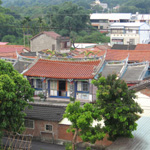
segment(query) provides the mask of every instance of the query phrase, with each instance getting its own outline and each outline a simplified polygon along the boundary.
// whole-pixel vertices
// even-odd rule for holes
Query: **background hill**
[[[9,8],[20,14],[22,16],[29,16],[34,17],[41,16],[47,13],[52,5],[58,5],[67,1],[70,1],[79,5],[80,6],[82,6],[87,9],[90,9],[90,4],[96,0],[2,0],[2,6]],[[121,6],[119,10],[114,12],[128,13],[137,13],[135,12],[144,13],[150,13],[150,0],[99,0],[103,3],[107,3],[109,8],[109,12],[113,12],[113,10],[111,9],[114,7],[118,5],[120,5]],[[108,12],[106,9],[105,12]]]

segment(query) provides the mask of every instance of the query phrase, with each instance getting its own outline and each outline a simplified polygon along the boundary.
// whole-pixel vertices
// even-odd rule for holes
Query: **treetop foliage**
[[[138,123],[134,122],[140,118],[138,114],[138,113],[142,113],[142,110],[138,103],[134,101],[135,96],[135,92],[132,90],[128,90],[128,87],[125,81],[118,79],[116,74],[112,74],[114,75],[109,75],[107,78],[103,77],[102,78],[101,74],[97,80],[93,80],[92,82],[98,89],[96,93],[97,97],[97,109],[100,109],[103,117],[104,119],[105,126],[105,130],[109,135],[109,139],[114,141],[117,137],[122,136],[133,138],[132,131],[136,130],[137,124]]]
[[[84,104],[83,107],[81,106],[79,101],[77,101],[73,103],[69,103],[66,109],[64,116],[64,118],[68,118],[72,123],[71,127],[69,131],[70,133],[70,131],[74,133],[75,133],[75,129],[77,131],[79,136],[81,137],[83,141],[94,143],[95,143],[96,140],[100,140],[104,138],[105,134],[102,130],[100,124],[97,124],[94,128],[92,125],[94,120],[101,121],[102,119],[100,115],[99,116],[100,110],[98,110],[94,109],[93,105],[88,103]]]
[[[23,125],[25,114],[23,111],[29,104],[28,105],[28,101],[33,101],[33,97],[34,89],[32,89],[30,85],[28,80],[26,79],[19,73],[15,70],[14,69],[11,63],[8,63],[2,60],[0,60],[0,132],[4,129],[6,129],[8,131],[21,132],[23,128],[24,125]]]

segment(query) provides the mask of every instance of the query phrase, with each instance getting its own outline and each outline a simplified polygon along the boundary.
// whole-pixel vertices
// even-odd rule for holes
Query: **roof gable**
[[[42,34],[46,34],[46,35],[55,39],[59,38],[60,37],[62,36],[53,31],[44,31],[40,33],[31,38],[31,40],[32,40],[37,37],[41,35]]]

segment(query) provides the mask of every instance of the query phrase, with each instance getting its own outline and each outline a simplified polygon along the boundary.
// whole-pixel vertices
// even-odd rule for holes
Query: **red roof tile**
[[[16,58],[17,58],[16,51],[20,54],[23,50],[24,48],[24,46],[20,45],[0,45],[0,57]]]
[[[137,46],[136,46],[135,50],[150,50],[150,44],[137,44]]]
[[[24,46],[20,45],[0,45],[0,53],[12,53],[17,51],[18,52],[23,50],[24,48]]]
[[[91,74],[94,72],[94,66],[98,66],[100,62],[100,60],[92,61],[84,61],[80,62],[70,61],[59,61],[49,60],[39,59],[37,63],[26,72],[23,74],[26,76],[46,77],[49,78],[66,79],[90,79],[94,78],[94,75]]]
[[[150,52],[148,49],[147,51],[143,50],[107,50],[106,59],[107,60],[122,60],[128,57],[129,55],[129,61],[133,61],[137,62],[148,61],[150,62]]]
[[[0,45],[7,45],[9,43],[7,42],[0,42]]]

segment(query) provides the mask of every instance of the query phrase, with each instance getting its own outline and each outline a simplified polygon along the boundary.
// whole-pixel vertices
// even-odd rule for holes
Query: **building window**
[[[55,45],[53,43],[52,47],[52,51],[55,50]]]
[[[41,89],[42,89],[42,81],[39,79],[37,79],[36,88]]]
[[[52,131],[52,125],[46,125],[45,128],[46,131]]]
[[[135,39],[129,39],[129,41],[130,45],[134,45],[135,43]]]
[[[85,92],[89,91],[89,83],[85,81],[83,81],[82,84],[82,91],[87,91]]]
[[[50,86],[51,90],[57,90],[57,80],[51,80],[50,82]]]
[[[103,26],[100,26],[100,29],[103,29]]]
[[[26,128],[32,128],[33,130],[34,126],[34,121],[33,120],[25,119],[25,120],[24,124]]]
[[[81,81],[83,82],[78,81],[77,84],[77,91],[83,91],[88,92],[89,90],[89,83],[86,81]]]

